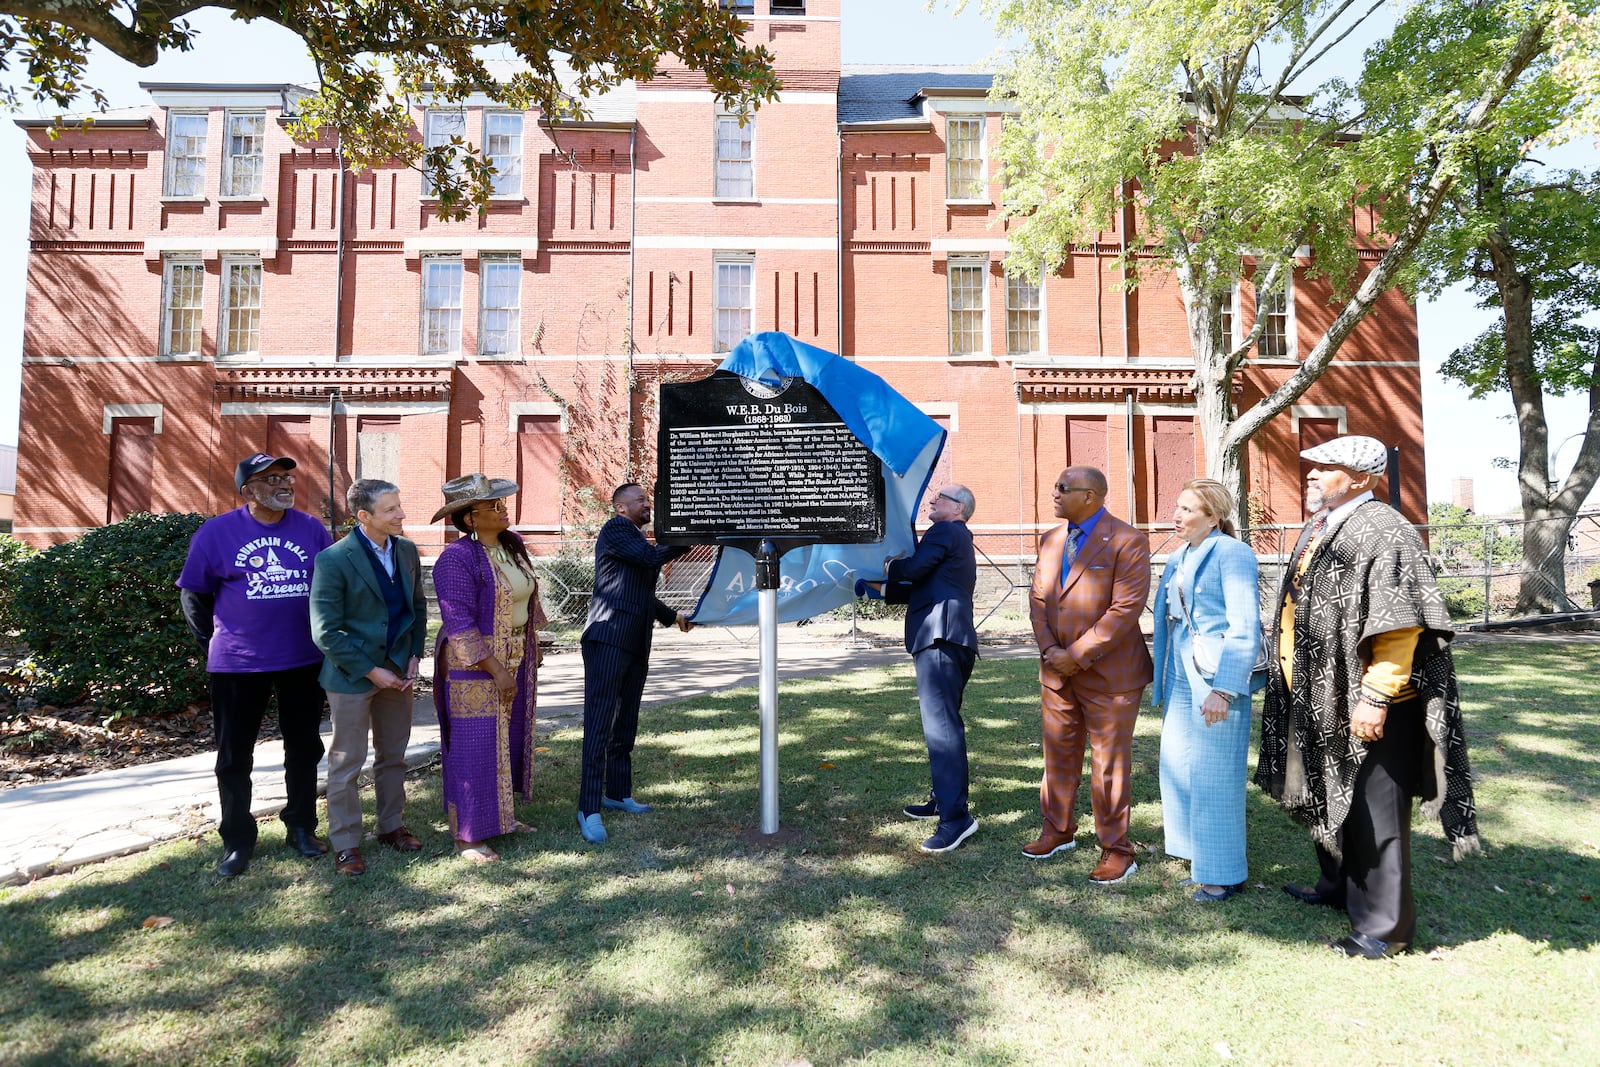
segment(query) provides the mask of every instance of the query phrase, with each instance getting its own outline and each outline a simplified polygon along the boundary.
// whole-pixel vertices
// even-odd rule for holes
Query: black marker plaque
[[[663,384],[660,388],[655,530],[658,542],[697,543],[765,538],[828,543],[870,543],[884,539],[885,502],[880,460],[855,436],[818,390],[801,379],[786,379],[782,387],[768,387],[721,370],[701,381]]]

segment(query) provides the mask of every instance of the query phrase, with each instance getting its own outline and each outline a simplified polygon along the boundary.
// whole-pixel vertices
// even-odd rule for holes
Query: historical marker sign
[[[819,391],[802,379],[786,379],[781,387],[768,387],[722,370],[701,381],[663,384],[660,389],[655,531],[658,541],[674,544],[767,538],[841,544],[880,542],[885,530],[885,494],[880,460],[854,435]]]

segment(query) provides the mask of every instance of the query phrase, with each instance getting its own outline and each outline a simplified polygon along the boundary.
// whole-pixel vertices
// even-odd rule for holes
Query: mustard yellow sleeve
[[[1371,659],[1365,669],[1362,680],[1362,686],[1365,693],[1387,703],[1409,690],[1417,639],[1424,630],[1420,627],[1406,627],[1376,635],[1371,642]]]

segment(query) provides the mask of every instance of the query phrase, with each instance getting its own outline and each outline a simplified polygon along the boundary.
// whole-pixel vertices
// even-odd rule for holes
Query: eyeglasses
[[[1065,494],[1075,492],[1094,493],[1098,491],[1089,487],[1080,487],[1064,485],[1060,483],[1056,483],[1054,488],[1058,493]]]
[[[954,497],[944,493],[936,494],[936,498],[955,503],[964,506],[962,501]]]
[[[488,511],[502,513],[507,513],[507,507],[505,501],[497,499],[497,500],[487,502],[473,508],[473,512]]]
[[[293,473],[274,473],[264,475],[248,480],[245,484],[265,484],[271,487],[277,487],[294,483],[297,476]]]

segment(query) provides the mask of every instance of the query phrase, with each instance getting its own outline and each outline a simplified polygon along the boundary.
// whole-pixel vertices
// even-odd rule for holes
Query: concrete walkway
[[[0,885],[14,884],[100,860],[141,851],[157,843],[212,831],[217,818],[213,752],[0,791]],[[759,666],[755,630],[712,630],[683,635],[674,630],[659,631],[644,703],[647,707],[732,688],[757,686]],[[797,629],[785,626],[779,638],[780,678],[795,678],[829,674],[871,666],[909,664],[909,658],[900,647],[852,647],[844,641],[801,638]],[[582,660],[576,649],[548,656],[540,670],[539,733],[581,724]],[[276,814],[284,805],[281,741],[268,741],[257,746],[252,809],[258,817]],[[431,698],[419,693],[407,761],[411,767],[428,763],[439,751],[438,727]],[[1037,655],[1031,642],[983,649],[984,657],[1007,658]],[[319,792],[326,788],[324,761]],[[432,663],[427,662],[423,674],[431,677]]]

